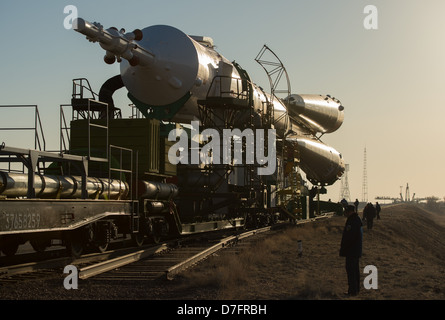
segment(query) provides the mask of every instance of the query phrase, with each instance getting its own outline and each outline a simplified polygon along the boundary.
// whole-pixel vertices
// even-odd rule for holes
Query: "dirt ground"
[[[301,299],[407,300],[430,300],[445,299],[445,213],[432,212],[413,205],[398,205],[382,209],[380,220],[374,220],[374,226],[370,231],[364,225],[363,248],[363,255],[360,261],[361,270],[370,265],[375,266],[372,272],[362,273],[361,280],[362,284],[360,293],[357,297],[349,298],[344,295],[347,290],[347,281],[344,258],[339,257],[339,249],[343,228],[346,218],[337,216],[331,219],[294,227],[246,247],[243,252],[234,258],[222,252],[219,256],[213,257],[178,280],[184,288],[181,292],[195,292],[197,296],[187,296],[199,300],[202,296],[199,292],[207,291],[206,297],[212,299],[264,299],[268,300]],[[302,257],[298,256],[298,240],[302,241]],[[373,286],[377,285],[377,289],[363,287],[365,282]]]
[[[432,212],[415,205],[399,205],[390,207],[383,207],[380,220],[374,220],[374,229],[368,230],[364,225],[363,256],[360,260],[361,271],[370,264],[376,268],[371,274],[362,273],[360,294],[352,298],[346,297],[347,283],[344,258],[339,257],[339,247],[346,218],[340,216],[292,227],[263,236],[231,249],[223,250],[172,281],[161,279],[155,282],[116,282],[80,281],[78,290],[67,290],[62,287],[63,274],[51,280],[16,283],[9,286],[0,287],[0,299],[13,300],[133,300],[149,302],[158,301],[165,307],[165,300],[187,301],[250,300],[264,301],[315,300],[445,300],[445,213]],[[378,285],[376,289],[365,289],[363,282]],[[298,255],[298,240],[302,242],[302,256]],[[365,279],[370,275],[374,276],[373,282]]]

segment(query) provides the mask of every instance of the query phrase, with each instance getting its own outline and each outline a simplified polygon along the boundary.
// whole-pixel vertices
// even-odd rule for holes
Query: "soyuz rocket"
[[[188,123],[199,118],[198,101],[204,99],[214,90],[220,90],[223,85],[227,87],[226,92],[238,92],[239,80],[248,78],[247,73],[236,64],[231,62],[216,51],[211,38],[202,36],[190,36],[171,26],[157,25],[127,33],[122,29],[111,28],[105,29],[98,23],[91,23],[79,17],[73,24],[75,31],[85,35],[90,42],[98,42],[105,51],[104,61],[110,65],[116,61],[120,63],[120,79],[128,91],[128,96],[143,114],[147,117],[179,123]],[[332,133],[342,125],[344,118],[344,108],[340,101],[328,95],[316,95],[292,94],[284,99],[271,99],[271,95],[264,92],[262,88],[249,81],[252,85],[251,91],[254,109],[257,117],[262,117],[264,102],[273,101],[274,126],[278,138],[297,143],[300,154],[300,166],[312,184],[331,185],[341,177],[345,169],[344,162],[340,153],[333,148],[326,145],[316,138],[316,134]],[[224,83],[220,83],[218,88],[214,84],[215,78],[224,79],[229,79]]]

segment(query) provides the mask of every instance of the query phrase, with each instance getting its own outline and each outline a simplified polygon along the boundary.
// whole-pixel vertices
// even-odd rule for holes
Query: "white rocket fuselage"
[[[108,64],[116,59],[120,62],[120,71],[123,82],[129,93],[129,97],[146,117],[155,114],[155,118],[181,123],[189,123],[193,120],[199,120],[198,100],[204,100],[209,96],[221,94],[236,96],[240,90],[240,81],[246,79],[240,75],[236,66],[216,51],[211,38],[205,37],[189,36],[174,27],[163,25],[156,25],[125,34],[114,28],[104,30],[101,25],[89,23],[79,18],[76,23],[77,31],[87,36],[90,41],[99,42],[102,48],[106,50],[105,60]],[[274,118],[273,124],[280,139],[291,133],[306,139],[293,139],[301,149],[307,149],[310,145],[310,152],[301,152],[302,156],[306,154],[309,171],[327,173],[318,175],[312,174],[314,182],[331,185],[344,172],[344,165],[341,155],[331,147],[326,157],[326,146],[320,142],[304,136],[334,132],[341,126],[344,118],[343,107],[338,99],[320,95],[293,95],[283,100],[277,98],[273,99],[259,87],[252,83],[252,103],[259,117],[263,116],[265,102],[273,100]],[[317,168],[321,165],[336,169],[331,171]],[[318,156],[326,161],[312,161]],[[308,143],[309,139],[314,143]]]

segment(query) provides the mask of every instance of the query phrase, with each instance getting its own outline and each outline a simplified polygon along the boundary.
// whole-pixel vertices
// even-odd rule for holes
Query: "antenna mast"
[[[345,173],[341,180],[341,186],[340,201],[341,199],[345,199],[349,202],[351,201],[350,196],[349,186],[348,179],[349,164],[345,164]]]
[[[368,202],[368,191],[367,172],[367,157],[366,148],[365,146],[364,153],[364,159],[363,172],[363,176],[362,195],[362,202]]]

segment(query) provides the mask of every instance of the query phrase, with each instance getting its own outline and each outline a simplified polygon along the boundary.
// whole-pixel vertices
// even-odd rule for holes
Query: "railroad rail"
[[[232,245],[242,239],[261,233],[269,231],[273,228],[269,226],[264,228],[254,230],[242,233],[243,234],[228,237],[223,239],[218,243],[214,245],[209,248],[204,250],[189,258],[171,267],[166,270],[166,278],[171,281],[177,274],[204,259],[218,251],[230,245]]]
[[[165,275],[167,280],[172,280],[178,274],[205,259],[211,255],[224,248],[234,245],[241,240],[251,236],[269,231],[273,227],[264,227],[266,228],[257,229],[226,237],[220,240],[215,244],[209,247],[208,243],[195,246],[187,246],[183,247],[170,244],[164,244],[140,250],[105,261],[83,267],[79,271],[79,279],[87,279],[101,275],[98,280],[124,279],[133,279],[137,278],[139,280],[159,277]],[[132,265],[136,271],[126,270],[119,269],[125,266],[136,262],[140,262],[139,266]],[[102,275],[106,272],[114,270],[114,274],[106,275]],[[141,261],[147,259],[151,261]]]
[[[131,253],[109,260],[100,262],[96,264],[90,265],[80,269],[79,272],[79,279],[86,279],[111,270],[116,269],[123,266],[146,258],[153,255],[161,252],[168,249],[168,244],[162,244],[156,246],[141,250]]]
[[[56,258],[40,261],[35,261],[0,267],[0,281],[6,281],[11,278],[29,273],[34,273],[46,270],[53,270],[63,268],[67,265],[74,265],[78,266],[95,264],[113,260],[117,257],[128,255],[130,252],[134,251],[134,248],[124,248],[107,251],[103,253],[94,253],[86,254],[78,258],[67,256]],[[150,244],[138,249],[138,251],[146,250],[147,252],[153,248]]]
[[[288,224],[284,223],[275,225],[248,231],[238,234],[226,237],[211,246],[200,246],[193,249],[188,247],[186,252],[180,250],[180,248],[176,248],[170,251],[171,247],[164,245],[154,248],[149,249],[147,252],[143,250],[139,251],[108,261],[101,262],[96,265],[92,265],[80,270],[78,278],[87,279],[98,275],[101,280],[120,280],[124,279],[141,280],[152,278],[164,275],[167,280],[172,280],[180,273],[202,261],[218,251],[235,245],[240,241],[255,235],[261,234]],[[329,213],[312,219],[301,220],[296,224],[302,224],[332,217],[334,213]],[[139,266],[133,266],[134,271],[117,270],[124,266],[139,261]],[[167,257],[169,253],[173,254],[176,253],[180,256],[176,258],[171,257]],[[103,274],[114,269],[114,274],[104,275]],[[146,261],[142,261],[150,256],[151,265]],[[151,268],[165,268],[162,270],[147,270]],[[163,257],[157,256],[160,252],[165,255]]]
[[[222,249],[232,247],[242,240],[289,224],[281,223],[271,226],[247,231],[226,237],[213,244],[200,244],[194,247],[186,245],[181,248],[180,241],[190,241],[183,239],[157,245],[147,245],[137,249],[131,248],[118,249],[105,252],[88,254],[76,259],[69,257],[63,257],[42,261],[32,262],[0,268],[0,281],[12,282],[32,278],[32,274],[39,274],[47,272],[53,272],[57,269],[62,269],[67,265],[75,265],[79,268],[78,278],[84,280],[92,278],[100,280],[110,280],[115,279],[130,278],[139,280],[157,278],[164,276],[168,280],[172,280],[180,273],[196,264]],[[296,225],[312,222],[332,217],[332,212],[311,219],[299,220]],[[138,269],[133,277],[124,275],[118,276],[119,272],[131,274],[131,271],[122,271],[123,267],[131,264]],[[178,257],[172,257],[176,253]],[[147,276],[150,272],[153,276]],[[141,264],[137,267],[136,262]],[[153,268],[158,270],[149,270]],[[111,274],[105,275],[111,271]]]

